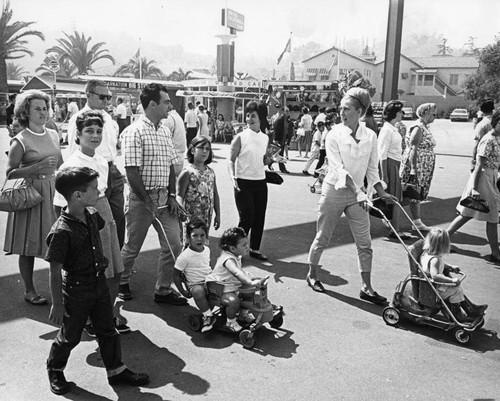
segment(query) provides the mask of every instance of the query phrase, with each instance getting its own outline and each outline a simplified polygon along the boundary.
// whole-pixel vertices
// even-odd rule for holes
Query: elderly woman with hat
[[[371,273],[373,252],[371,247],[370,222],[367,210],[367,198],[366,191],[372,187],[383,200],[388,203],[393,203],[395,198],[384,190],[378,171],[378,163],[377,140],[376,134],[359,121],[372,101],[369,94],[366,90],[359,88],[351,88],[346,93],[341,102],[340,109],[342,124],[336,125],[326,137],[325,145],[329,166],[329,170],[323,182],[322,192],[318,207],[317,233],[311,245],[308,258],[309,270],[306,280],[308,284],[314,291],[325,292],[324,288],[318,277],[318,269],[321,256],[339,223],[344,212],[347,219],[357,247],[358,265],[361,275],[362,284],[360,298],[377,304],[385,303],[386,299],[373,290],[371,282]],[[369,188],[364,188],[364,180],[366,176]]]
[[[402,191],[401,180],[399,174],[402,156],[402,137],[396,125],[402,120],[403,110],[403,103],[399,101],[390,101],[385,107],[383,111],[383,118],[385,121],[380,131],[378,139],[378,151],[380,163],[381,178],[387,185],[386,191],[395,197],[398,201],[402,201]],[[395,207],[393,210],[393,215],[391,223],[402,239],[406,239],[410,238],[409,233],[399,232],[399,208]],[[391,231],[388,236],[395,239],[395,234]]]
[[[429,231],[430,229],[421,220],[420,202],[427,200],[435,166],[435,154],[434,149],[436,145],[435,139],[429,129],[429,125],[434,121],[436,113],[436,105],[433,103],[426,103],[421,105],[417,108],[416,113],[419,119],[416,125],[410,127],[409,132],[406,137],[407,145],[403,154],[400,172],[400,175],[403,183],[416,182],[421,189],[420,199],[410,199],[410,210],[415,226],[422,231]]]
[[[477,148],[476,160],[475,167],[469,179],[462,196],[461,200],[470,197],[476,200],[482,199],[487,201],[489,206],[489,212],[475,210],[461,205],[461,201],[457,206],[457,210],[459,214],[450,225],[447,230],[450,236],[472,219],[486,222],[486,231],[487,237],[491,250],[489,257],[489,261],[500,265],[500,252],[498,242],[498,230],[500,203],[500,194],[496,185],[497,175],[500,165],[500,111],[496,111],[491,118],[491,125],[493,129],[481,139]]]

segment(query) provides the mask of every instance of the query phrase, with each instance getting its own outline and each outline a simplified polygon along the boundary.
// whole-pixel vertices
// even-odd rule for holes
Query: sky
[[[35,28],[42,31],[57,30],[68,32],[76,30],[91,34],[95,40],[107,42],[107,35],[115,37],[125,32],[137,40],[127,41],[123,46],[137,48],[140,43],[158,43],[166,45],[182,45],[185,51],[203,54],[216,54],[216,45],[221,42],[214,35],[227,32],[221,25],[221,9],[227,7],[245,16],[245,30],[239,33],[235,41],[238,53],[259,57],[272,55],[278,58],[292,32],[292,46],[299,46],[310,41],[318,42],[326,49],[347,39],[357,39],[372,45],[374,41],[383,42],[387,33],[388,0],[180,0],[10,0],[15,19],[26,21],[36,21]],[[461,48],[469,36],[476,37],[476,46],[481,47],[493,42],[494,35],[500,32],[498,17],[500,10],[500,0],[405,0],[404,8],[403,37],[412,33],[443,34],[448,40],[448,45],[453,48]]]

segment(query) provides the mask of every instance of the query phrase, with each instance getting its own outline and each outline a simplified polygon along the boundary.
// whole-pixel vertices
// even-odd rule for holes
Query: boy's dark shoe
[[[133,295],[130,289],[129,284],[120,284],[119,287],[118,297],[123,300],[129,300],[133,299]]]
[[[67,393],[70,389],[70,384],[66,380],[63,372],[61,371],[48,370],[48,374],[49,378],[50,388],[53,393],[57,395],[61,395]]]
[[[121,334],[130,332],[131,331],[129,326],[124,322],[122,321],[117,317],[115,317],[114,320],[116,330]]]
[[[149,377],[147,374],[139,373],[135,373],[129,370],[130,369],[126,369],[119,374],[107,378],[110,385],[126,384],[133,386],[138,386],[143,385],[149,382]]]
[[[84,331],[88,334],[87,335],[93,338],[96,338],[96,333],[94,328],[92,324],[93,323],[86,323],[84,327]]]
[[[165,303],[178,306],[187,304],[187,299],[184,298],[179,296],[173,292],[170,293],[165,295],[155,294],[154,297],[154,302],[161,303]]]

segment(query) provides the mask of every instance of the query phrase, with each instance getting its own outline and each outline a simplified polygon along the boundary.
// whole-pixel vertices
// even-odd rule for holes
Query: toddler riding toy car
[[[268,323],[273,328],[278,328],[282,326],[284,313],[282,306],[273,305],[267,298],[267,282],[270,277],[266,277],[260,285],[243,287],[239,289],[240,306],[240,310],[237,317],[238,323],[244,328],[239,333],[239,339],[242,345],[246,348],[252,348],[255,343],[255,333],[264,323]],[[221,331],[228,331],[224,329],[226,320],[225,307],[220,303],[223,293],[224,285],[217,282],[207,282],[209,304],[216,318],[214,328]],[[195,331],[201,331],[203,322],[201,313],[189,315],[189,328]]]

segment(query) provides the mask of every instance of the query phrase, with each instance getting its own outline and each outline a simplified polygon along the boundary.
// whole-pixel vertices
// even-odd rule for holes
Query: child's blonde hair
[[[446,254],[450,252],[450,239],[449,235],[447,231],[441,228],[432,228],[429,232],[425,238],[423,250],[430,255],[439,255]]]

